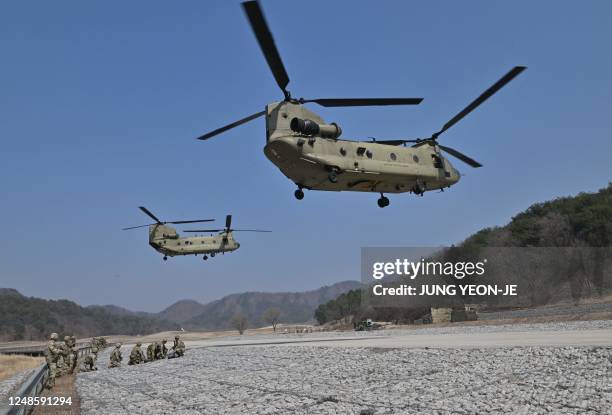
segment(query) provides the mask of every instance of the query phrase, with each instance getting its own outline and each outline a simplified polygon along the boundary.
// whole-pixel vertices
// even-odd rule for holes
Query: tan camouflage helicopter
[[[476,108],[525,69],[521,66],[516,66],[430,137],[414,139],[357,141],[339,138],[343,130],[335,123],[327,123],[318,115],[303,106],[307,103],[315,103],[327,107],[370,106],[391,105],[417,105],[423,98],[386,98],[294,99],[287,89],[289,79],[260,7],[257,1],[247,1],[242,4],[258,42],[276,81],[284,95],[284,100],[268,104],[264,111],[256,113],[198,137],[201,141],[265,115],[266,119],[266,143],[263,153],[298,187],[294,196],[300,201],[304,196],[303,189],[334,191],[355,191],[379,193],[378,206],[384,207],[389,205],[389,199],[383,194],[410,192],[421,196],[427,191],[442,190],[458,182],[460,178],[459,172],[441,152],[444,151],[473,167],[482,167],[480,163],[452,148],[438,144],[437,140],[440,135]],[[408,143],[414,144],[407,148]]]
[[[122,230],[127,230],[145,227],[149,227],[149,244],[156,250],[164,255],[163,260],[166,261],[168,256],[193,255],[203,254],[203,260],[207,260],[209,255],[214,258],[217,253],[233,252],[241,246],[233,237],[233,232],[237,231],[260,232],[271,232],[266,230],[257,230],[231,229],[232,215],[226,215],[226,226],[222,229],[188,230],[183,232],[219,232],[218,235],[186,237],[180,237],[176,230],[166,224],[182,224],[208,222],[214,221],[214,219],[207,219],[165,222],[161,221],[152,213],[146,208],[140,205],[139,209],[153,219],[156,223],[125,228]]]

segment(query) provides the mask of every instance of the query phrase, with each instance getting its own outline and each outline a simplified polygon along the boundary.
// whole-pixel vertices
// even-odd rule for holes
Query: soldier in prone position
[[[121,343],[117,343],[114,349],[111,353],[110,358],[109,368],[120,367],[121,365],[122,358],[121,349]]]
[[[141,342],[137,342],[136,344],[131,351],[129,360],[128,365],[133,365],[143,363],[146,361],[144,353],[141,349]]]
[[[51,333],[45,354],[48,367],[48,377],[46,385],[47,388],[50,389],[55,385],[55,379],[57,375],[57,365],[62,352],[59,344],[57,341],[58,337],[58,333]]]

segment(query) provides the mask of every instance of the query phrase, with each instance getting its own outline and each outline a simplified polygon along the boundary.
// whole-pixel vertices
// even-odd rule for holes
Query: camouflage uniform
[[[185,350],[185,345],[178,335],[176,336],[175,337],[174,344],[172,348],[172,352],[168,355],[168,358],[173,358],[180,357],[184,356]]]
[[[121,343],[116,343],[115,348],[112,352],[111,351],[109,368],[120,367],[121,365],[122,358],[121,349]]]
[[[133,348],[131,351],[129,360],[128,365],[140,364],[141,363],[145,362],[145,356],[142,350],[141,349],[141,344],[139,341]]]
[[[96,363],[98,350],[97,347],[92,347],[90,354],[87,355],[83,361],[83,366],[81,370],[82,371],[93,371],[97,370]]]
[[[61,354],[57,366],[58,372],[58,376],[68,373],[70,370],[70,358],[71,352],[70,341],[70,336],[65,336],[63,342],[59,343],[59,346],[61,350]]]
[[[46,360],[48,367],[48,378],[46,386],[48,389],[52,388],[55,384],[55,379],[57,375],[57,364],[62,351],[57,342],[58,337],[57,333],[51,333],[47,348],[45,352]]]
[[[167,355],[168,350],[166,346],[167,340],[163,339],[161,343],[157,343],[157,346],[155,350],[155,358],[156,360],[161,359],[165,359]]]
[[[78,358],[78,351],[76,347],[76,337],[74,336],[70,336],[70,352],[68,360],[69,366],[69,373],[73,374],[76,367],[76,366]]]
[[[156,360],[156,352],[157,346],[158,348],[157,342],[153,342],[147,346],[147,361],[151,361]]]

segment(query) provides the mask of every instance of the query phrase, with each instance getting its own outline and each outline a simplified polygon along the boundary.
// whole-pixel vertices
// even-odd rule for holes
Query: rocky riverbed
[[[311,346],[297,344],[289,346],[269,345],[257,346],[209,347],[189,349],[185,358],[158,361],[136,366],[107,369],[108,349],[100,356],[99,371],[79,374],[77,380],[82,414],[254,414],[447,414],[500,413],[525,414],[544,413],[593,414],[612,413],[612,347],[574,347],[420,348],[384,348]],[[597,323],[585,322],[589,327]]]

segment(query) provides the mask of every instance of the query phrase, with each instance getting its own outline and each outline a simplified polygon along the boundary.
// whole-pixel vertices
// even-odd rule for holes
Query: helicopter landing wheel
[[[389,199],[381,194],[381,197],[379,198],[377,202],[379,207],[383,208],[389,205],[390,203]]]
[[[164,256],[163,259],[165,261],[167,261],[168,257],[167,259],[167,256]]]
[[[302,189],[300,188],[299,187],[294,193],[295,198],[298,200],[302,200],[304,197],[304,193]]]
[[[207,260],[208,258],[208,256],[204,255],[203,258],[203,260]]]
[[[337,183],[338,179],[338,174],[336,170],[334,169],[329,173],[328,178],[331,183]]]
[[[214,252],[209,255],[212,257],[210,258],[215,257],[216,254]]]

